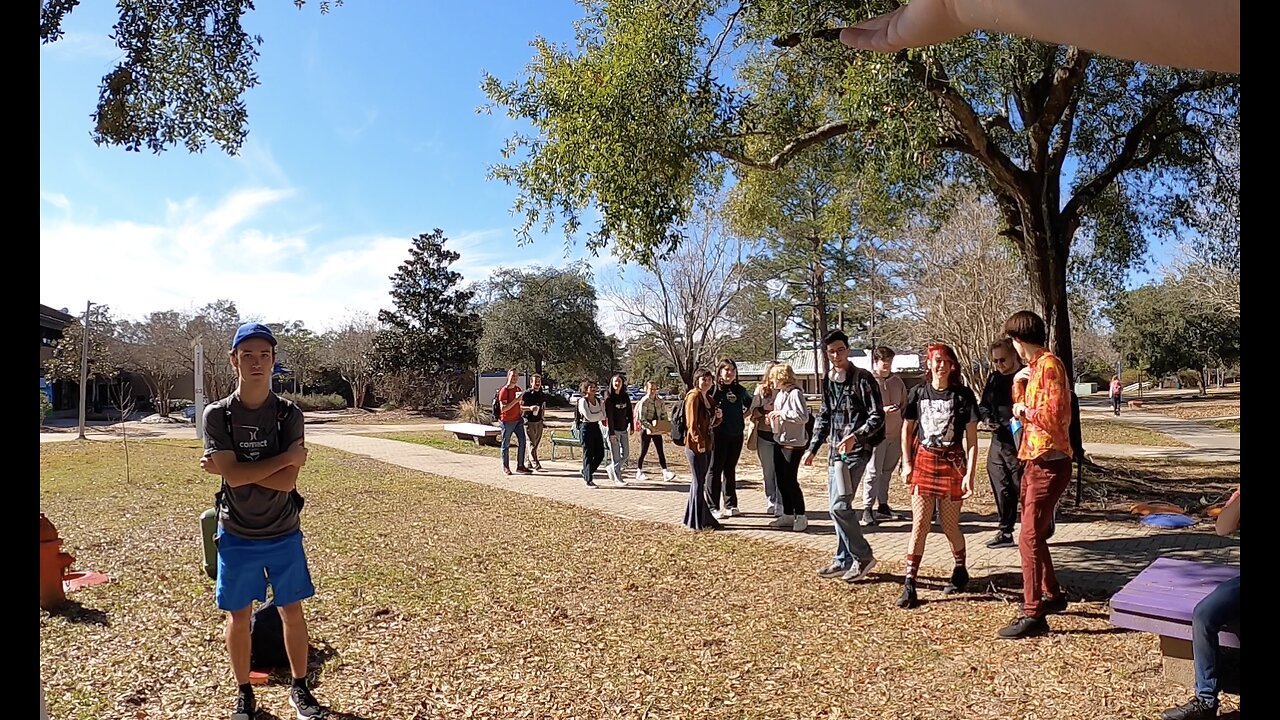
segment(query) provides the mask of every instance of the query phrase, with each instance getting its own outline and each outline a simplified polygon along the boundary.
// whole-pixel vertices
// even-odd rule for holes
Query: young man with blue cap
[[[218,511],[216,602],[229,615],[225,638],[235,679],[239,689],[231,720],[253,720],[258,712],[250,683],[251,623],[254,601],[265,602],[268,584],[281,617],[293,681],[288,700],[300,720],[325,716],[325,710],[316,702],[306,683],[309,638],[301,601],[314,595],[300,530],[301,495],[295,490],[299,469],[305,465],[304,420],[300,408],[271,391],[276,341],[271,330],[261,323],[245,323],[234,333],[229,358],[239,380],[233,394],[209,405],[203,412],[205,451],[200,463],[204,471],[222,476],[222,487],[215,497]]]

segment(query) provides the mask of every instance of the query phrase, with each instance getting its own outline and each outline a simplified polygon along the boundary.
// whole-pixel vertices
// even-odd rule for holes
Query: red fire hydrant
[[[67,569],[75,560],[73,556],[61,550],[62,542],[55,527],[44,514],[40,513],[40,608],[47,610],[51,610],[66,602],[63,581]]]

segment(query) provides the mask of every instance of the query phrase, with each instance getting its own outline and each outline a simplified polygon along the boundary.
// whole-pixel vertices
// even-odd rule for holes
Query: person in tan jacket
[[[721,420],[721,411],[715,407],[710,392],[714,383],[711,372],[700,367],[693,375],[694,387],[688,391],[683,401],[687,430],[683,438],[686,457],[691,470],[690,492],[683,523],[687,527],[694,530],[718,529],[722,526],[712,514],[706,491],[706,482],[714,445],[713,429]]]

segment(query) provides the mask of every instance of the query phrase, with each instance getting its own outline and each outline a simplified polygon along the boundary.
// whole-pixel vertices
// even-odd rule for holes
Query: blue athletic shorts
[[[278,538],[262,539],[246,539],[224,531],[220,526],[217,533],[217,573],[215,595],[218,609],[231,612],[249,607],[254,600],[265,603],[267,586],[271,585],[275,605],[281,607],[309,598],[315,594],[303,547],[303,536],[301,530]]]

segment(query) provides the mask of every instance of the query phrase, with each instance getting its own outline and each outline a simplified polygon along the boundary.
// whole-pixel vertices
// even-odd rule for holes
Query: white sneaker
[[[667,470],[663,470],[662,474],[663,478],[666,482],[674,482],[676,479],[676,475],[673,471]]]
[[[722,519],[728,517],[727,512],[717,509],[712,511],[712,515],[717,519]]]
[[[794,527],[795,519],[793,516],[783,514],[778,516],[775,520],[769,523],[768,527],[780,529],[791,529]]]
[[[807,517],[802,514],[795,516],[792,530],[797,532],[801,532],[805,531],[808,525]]]
[[[849,569],[842,575],[841,579],[851,583],[863,579],[877,565],[877,561],[873,556],[864,564],[855,559]]]
[[[637,482],[647,482],[647,477],[643,470],[636,470],[635,481]]]
[[[731,507],[726,509],[724,515],[727,517],[737,517],[741,515],[741,513],[737,507]]]
[[[607,475],[611,482],[614,482],[615,484],[620,483],[621,480],[616,471],[613,465],[609,464],[610,465],[606,465],[606,471]]]

